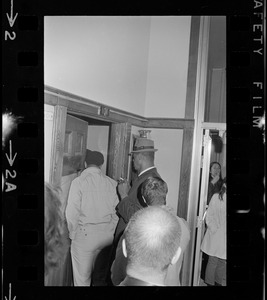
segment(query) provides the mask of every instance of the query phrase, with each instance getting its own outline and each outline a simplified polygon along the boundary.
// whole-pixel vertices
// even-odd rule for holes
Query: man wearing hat
[[[99,152],[86,149],[85,168],[81,175],[73,180],[70,188],[66,210],[66,216],[68,225],[69,235],[71,242],[71,252],[73,271],[74,286],[90,286],[91,282],[91,276],[96,258],[100,251],[104,248],[112,244],[114,232],[118,221],[115,208],[119,201],[116,191],[117,182],[102,173],[100,168],[104,161],[104,156]]]
[[[115,238],[115,244],[117,243],[127,224],[132,215],[138,210],[146,206],[146,205],[138,200],[138,193],[140,193],[141,184],[150,176],[155,177],[160,177],[154,164],[154,160],[155,152],[158,150],[154,148],[154,141],[150,139],[144,138],[137,138],[132,152],[133,166],[137,172],[138,176],[133,183],[131,188],[129,190],[129,185],[127,182],[123,182],[118,185],[118,191],[120,195],[121,200],[117,206],[117,211],[120,217],[118,225],[116,229]]]

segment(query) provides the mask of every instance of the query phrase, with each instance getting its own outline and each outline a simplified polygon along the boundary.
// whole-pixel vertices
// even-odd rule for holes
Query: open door
[[[193,286],[200,286],[200,276],[202,264],[202,257],[201,244],[204,237],[205,231],[205,220],[206,208],[208,193],[209,180],[210,162],[217,161],[221,166],[221,172],[223,179],[226,175],[226,129],[204,129],[203,132],[202,157],[201,161],[200,178],[200,185],[198,203],[197,217],[197,221],[195,239],[194,265],[193,270]],[[219,152],[215,149],[213,141],[216,137],[220,137],[222,142],[221,148]]]
[[[65,137],[64,142],[63,161],[63,165],[62,176],[66,176],[71,174],[76,173],[84,168],[84,163],[86,150],[88,123],[78,118],[68,115],[67,114],[66,122]]]
[[[130,157],[129,156],[130,143],[131,133],[131,125],[128,123],[113,123],[111,126],[110,143],[109,148],[108,171],[108,175],[115,180],[119,180],[121,177],[126,179],[128,175],[128,165]]]
[[[199,201],[197,221],[196,235],[195,254],[194,272],[193,285],[198,286],[199,285],[201,266],[202,257],[202,253],[200,250],[202,240],[204,236],[205,226],[204,220],[205,216],[205,211],[207,200],[208,190],[209,170],[210,160],[211,146],[212,140],[209,134],[209,130],[204,130],[203,143],[202,165],[200,179],[201,177],[200,188]]]
[[[61,185],[63,205],[62,204],[63,213],[65,213],[65,209],[70,186],[72,181],[84,168],[84,163],[86,152],[87,138],[88,124],[87,122],[73,116],[67,114],[66,121],[65,136],[64,140],[63,157],[63,165],[62,170]]]
[[[70,186],[72,181],[84,167],[84,162],[86,150],[88,123],[84,121],[67,114],[67,107],[57,105],[55,108],[55,116],[53,126],[52,145],[51,168],[51,183],[61,188],[61,208],[64,218]],[[70,254],[68,250],[70,246],[70,241],[68,237],[67,226],[64,226],[63,238],[65,241],[64,246],[66,250],[64,256],[60,261],[58,268],[53,269],[53,271],[47,283],[50,286],[73,286],[72,277],[72,270]]]

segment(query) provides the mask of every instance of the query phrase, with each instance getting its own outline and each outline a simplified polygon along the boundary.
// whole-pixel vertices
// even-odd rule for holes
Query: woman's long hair
[[[223,180],[222,186],[220,191],[219,194],[219,199],[222,200],[223,200],[223,196],[226,192],[227,191],[226,176]]]

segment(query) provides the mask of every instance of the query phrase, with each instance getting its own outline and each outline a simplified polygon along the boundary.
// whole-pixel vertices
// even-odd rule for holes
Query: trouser
[[[109,262],[108,275],[107,282],[108,280],[108,285],[114,285],[113,280],[110,278],[112,277],[111,270],[112,266],[116,256],[116,252],[117,250],[118,244],[122,235],[124,231],[125,230],[121,230],[119,234],[118,233],[118,225],[115,232],[114,239],[112,245],[111,250],[109,254]]]
[[[208,263],[209,255],[208,255],[204,252],[202,252],[202,257],[201,272],[201,276],[200,274],[201,279],[205,280],[205,276],[207,264]]]
[[[113,261],[111,268],[111,278],[113,285],[117,286],[118,285],[125,279],[126,275],[127,258],[125,258],[125,257],[122,250],[122,238],[123,240],[122,236],[119,241],[116,249],[115,258]]]
[[[112,244],[114,230],[112,225],[107,223],[101,224],[88,224],[85,226],[79,226],[75,237],[72,241],[71,246],[71,252],[73,271],[74,286],[90,286],[91,282],[91,277],[94,266],[95,261],[97,256],[102,249]]]
[[[91,285],[94,286],[105,286],[109,285],[109,272],[110,257],[111,255],[112,245],[109,245],[101,250],[98,255],[95,261],[94,268],[92,275],[92,281]]]
[[[214,285],[216,283],[221,285],[223,281],[226,277],[226,261],[227,260],[212,256],[209,256],[208,264],[207,264],[205,276],[205,282],[210,285]]]

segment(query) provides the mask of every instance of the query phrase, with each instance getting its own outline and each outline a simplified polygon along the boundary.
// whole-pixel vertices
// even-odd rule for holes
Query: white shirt
[[[111,223],[114,227],[114,231],[118,221],[115,208],[119,201],[116,191],[117,182],[109,177],[103,174],[99,168],[95,167],[89,167],[82,172],[81,175],[73,180],[70,188],[66,210],[66,215],[70,238],[73,239],[79,224],[80,225],[106,223]]]
[[[206,221],[208,227],[202,242],[201,249],[202,251],[211,256],[220,257],[218,258],[226,259],[226,192],[223,196],[223,200],[219,200],[219,194],[217,193],[213,195],[213,196],[210,202],[209,206],[207,210]]]
[[[150,167],[146,169],[141,172],[140,173],[139,175],[138,173],[138,177],[139,177],[144,173],[149,170],[155,168],[155,166],[151,167]]]

